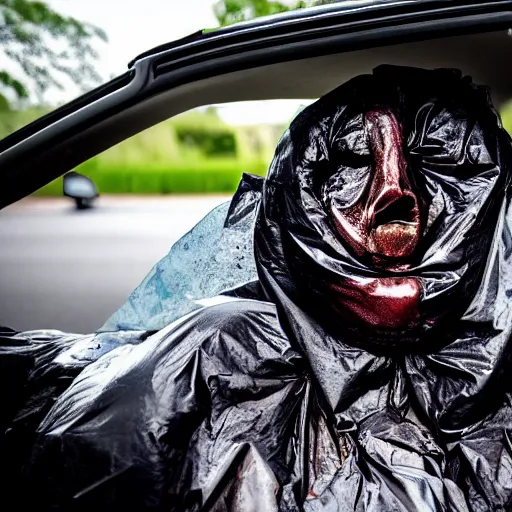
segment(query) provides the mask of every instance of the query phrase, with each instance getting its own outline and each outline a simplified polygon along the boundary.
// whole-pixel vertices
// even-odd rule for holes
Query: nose
[[[403,150],[403,140],[402,129],[396,116],[392,112],[382,109],[369,111],[366,115],[366,123],[369,141],[374,160],[374,175],[368,197],[368,223],[374,227],[381,225],[396,222],[408,223],[417,221],[418,213],[418,200],[412,188],[407,172],[407,162]]]

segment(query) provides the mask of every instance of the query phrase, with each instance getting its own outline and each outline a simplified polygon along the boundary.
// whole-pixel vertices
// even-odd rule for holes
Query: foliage
[[[80,165],[76,170],[92,178],[102,194],[228,193],[234,192],[243,172],[261,174],[265,173],[276,143],[282,132],[279,127],[267,126],[232,127],[224,123],[211,108],[205,112],[197,111],[187,112],[142,132],[128,139]],[[44,114],[44,109],[29,109],[24,111],[9,111],[0,116],[0,137]],[[229,138],[229,156],[223,156],[223,147],[214,149],[202,141],[194,145],[180,144],[178,134],[180,130],[190,133],[196,133],[203,130],[207,140],[217,141],[221,134]],[[62,179],[60,178],[37,191],[35,195],[62,196]]]
[[[75,170],[92,178],[101,194],[179,194],[234,193],[243,172],[262,175],[266,172],[266,162],[245,162],[233,159],[210,159],[184,163],[162,165],[129,166],[101,163],[95,167],[86,163]],[[42,196],[62,196],[62,178],[58,178],[38,191],[33,195]]]
[[[243,21],[249,20],[254,18],[289,11],[290,7],[282,2],[269,0],[221,0],[213,6],[215,15],[220,25],[224,26]]]
[[[157,164],[162,165],[204,160],[214,157],[228,157],[244,161],[263,160],[268,162],[271,158],[276,144],[282,134],[284,127],[267,125],[239,126],[228,126],[211,107],[205,111],[194,110],[182,114],[144,131],[114,146],[92,160],[111,165],[141,166]],[[0,115],[0,139],[19,128],[40,117],[46,113],[45,109],[33,108],[29,109],[5,112]]]
[[[36,107],[24,110],[9,110],[8,105],[4,105],[6,109],[2,111],[2,108],[0,104],[0,140],[1,139],[47,113],[49,109],[41,107]],[[0,103],[2,102],[2,97],[0,93]]]
[[[512,101],[510,101],[504,105],[501,109],[500,113],[503,126],[508,132],[512,137]]]
[[[275,0],[218,0],[214,5],[213,9],[220,26],[224,26],[239,22],[251,20],[258,17],[270,15],[289,11],[312,6],[330,3],[336,0],[290,0],[283,2]]]
[[[236,137],[234,133],[228,130],[222,131],[212,131],[200,126],[193,129],[184,129],[177,126],[176,133],[179,142],[185,146],[198,148],[203,152],[205,156],[236,156]]]
[[[83,89],[101,80],[92,63],[98,56],[91,43],[96,39],[107,40],[106,34],[97,27],[60,14],[52,9],[45,2],[26,0],[0,0],[0,47],[4,56],[19,67],[23,78],[17,78],[7,69],[0,67],[0,108],[9,106],[7,99],[9,95],[19,100],[27,99],[33,91],[41,102],[43,92],[52,87],[62,88],[61,77],[66,76]]]
[[[205,112],[195,111],[191,111],[186,114],[178,116],[171,121],[176,137],[178,143],[184,151],[190,154],[190,150],[195,151],[205,157],[228,156],[237,157],[237,145],[236,134],[233,128],[228,126],[218,117],[215,107],[208,107]]]

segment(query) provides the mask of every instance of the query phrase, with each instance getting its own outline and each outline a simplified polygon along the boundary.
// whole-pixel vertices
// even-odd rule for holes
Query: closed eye
[[[371,154],[362,154],[351,152],[346,151],[338,155],[337,162],[336,161],[337,167],[346,167],[356,169],[371,166],[372,162]]]

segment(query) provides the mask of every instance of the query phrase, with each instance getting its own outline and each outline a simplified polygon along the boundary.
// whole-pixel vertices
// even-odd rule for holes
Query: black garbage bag
[[[383,66],[332,91],[299,114],[281,140],[259,198],[258,180],[241,183],[252,199],[239,192],[232,203],[225,226],[243,216],[256,217],[253,235],[257,281],[241,284],[157,331],[104,332],[84,338],[54,333],[43,344],[36,333],[6,334],[0,353],[3,371],[15,385],[3,388],[8,404],[1,456],[4,509],[51,511],[449,511],[508,510],[512,505],[511,314],[508,300],[512,293],[510,184],[511,144],[486,90],[454,70],[424,70]]]

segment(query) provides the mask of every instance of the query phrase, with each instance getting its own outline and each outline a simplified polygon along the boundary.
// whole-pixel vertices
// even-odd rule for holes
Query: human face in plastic
[[[397,115],[390,108],[375,108],[363,114],[361,127],[361,117],[350,122],[347,130],[340,142],[342,148],[335,148],[339,153],[338,171],[326,183],[323,189],[324,199],[331,213],[334,225],[339,235],[357,256],[370,258],[373,265],[395,271],[406,269],[420,239],[421,229],[420,202],[410,180],[408,165],[404,152],[403,130]]]

